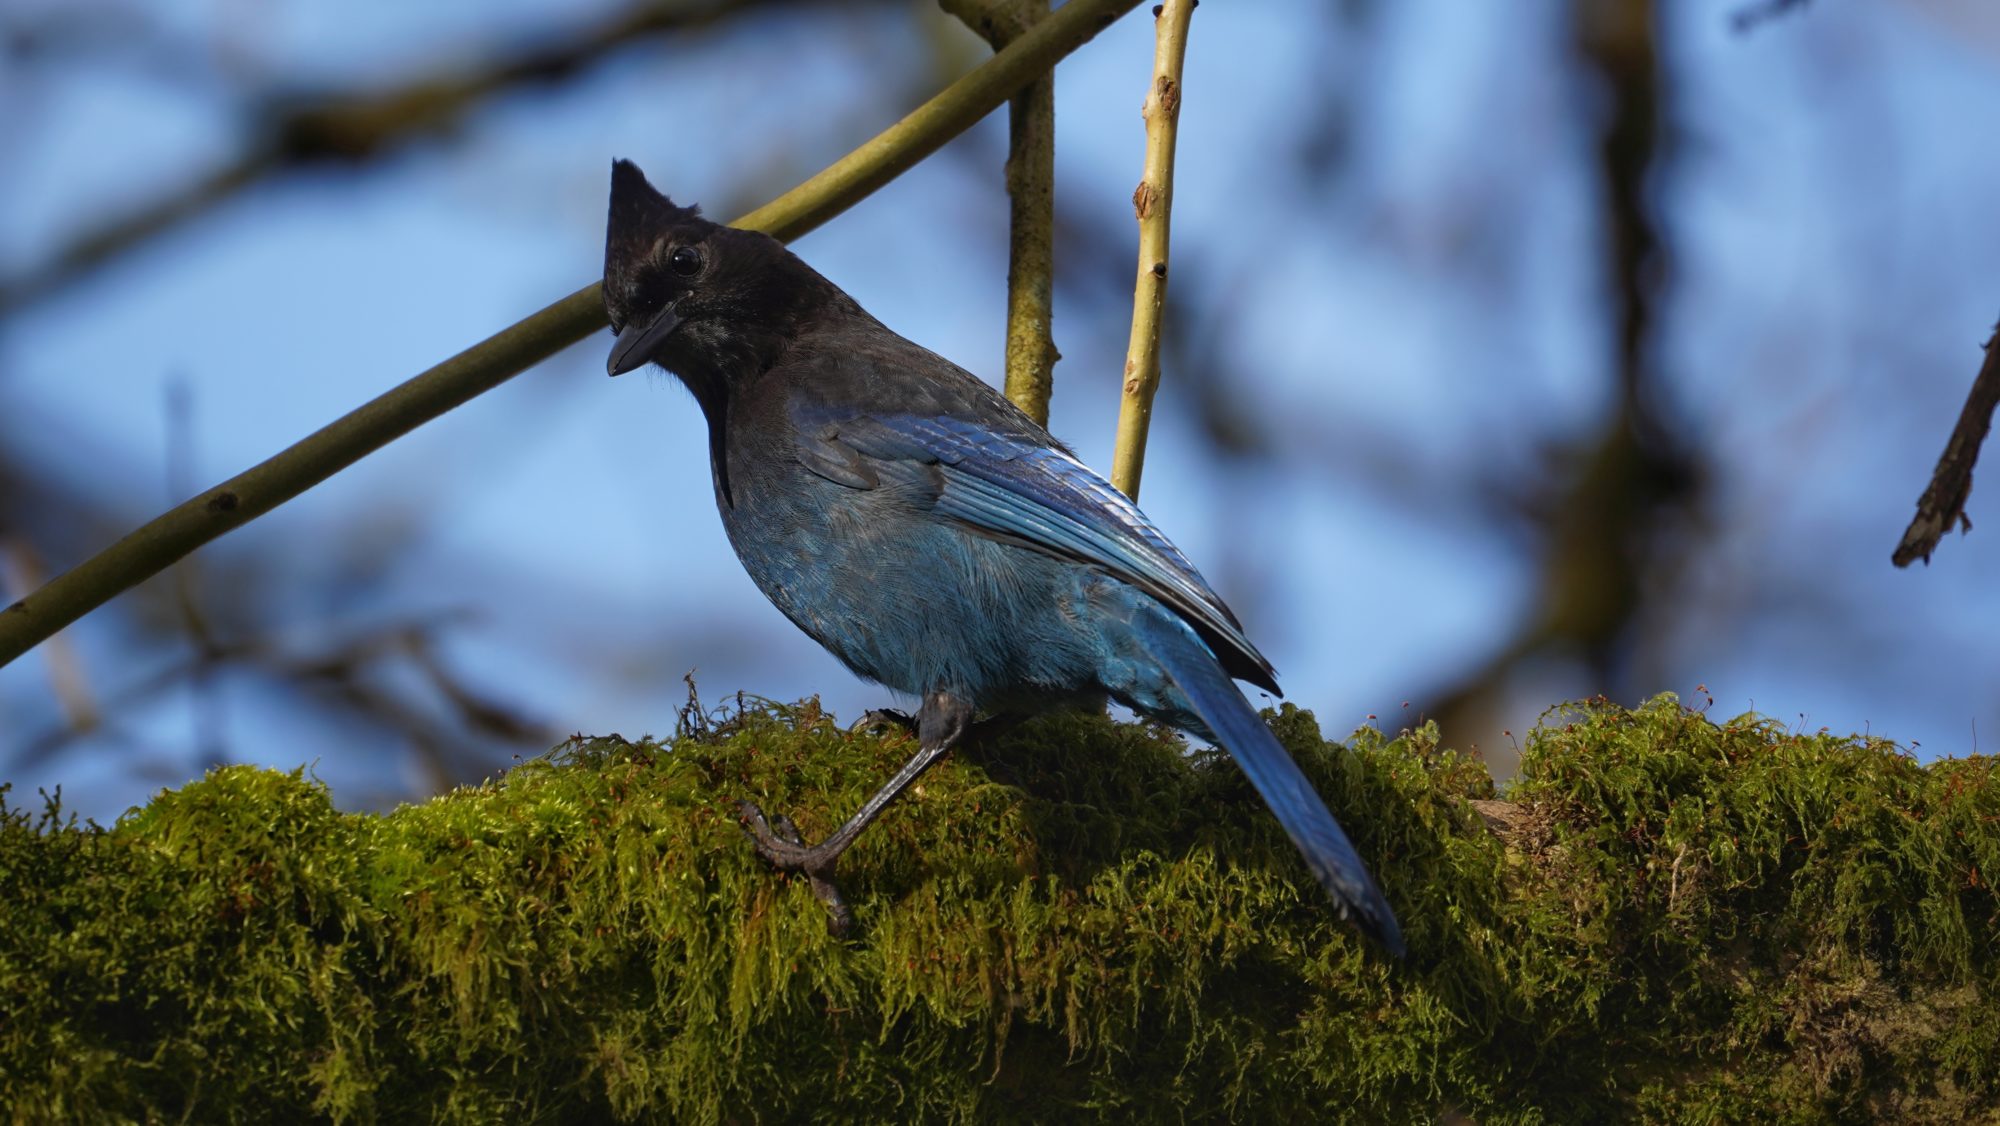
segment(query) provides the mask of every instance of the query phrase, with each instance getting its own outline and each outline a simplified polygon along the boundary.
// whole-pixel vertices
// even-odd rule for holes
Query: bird
[[[897,796],[966,736],[976,716],[1027,713],[1076,700],[1109,698],[1224,749],[1249,778],[1341,915],[1394,956],[1405,950],[1396,916],[1343,829],[1234,681],[1279,693],[1274,669],[1195,567],[1130,500],[987,382],[884,326],[845,292],[769,235],[715,223],[657,191],[633,162],[613,162],[602,294],[615,339],[606,367],[613,377],[656,363],[691,391],[706,421],[713,489],[727,539],[755,584],[786,617],[859,676],[916,699],[916,753],[831,836],[808,846],[789,820],[742,800],[737,810],[757,852],[777,870],[805,874],[841,934],[854,920],[834,878],[838,857]]]

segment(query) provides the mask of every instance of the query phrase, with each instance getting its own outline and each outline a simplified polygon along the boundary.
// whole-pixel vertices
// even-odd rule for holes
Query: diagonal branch
[[[2000,405],[2000,323],[1985,346],[1985,358],[1954,429],[1927,488],[1917,503],[1917,511],[1891,558],[1898,568],[1920,558],[1927,564],[1944,534],[1957,524],[1967,531],[1972,526],[1965,512],[1974,466],[1991,424],[1996,405]]]
[[[1148,133],[1143,175],[1132,199],[1139,225],[1139,249],[1132,329],[1126,362],[1110,482],[1136,501],[1143,467],[1154,397],[1159,381],[1159,348],[1167,279],[1172,181],[1184,55],[1190,19],[1198,0],[1168,0],[1156,9],[1156,53],[1153,79],[1142,111]]]
[[[606,325],[598,283],[591,284],[380,396],[263,463],[179,505],[0,612],[0,667],[120,592],[156,574],[205,543],[274,508],[405,433],[513,377]],[[1136,4],[1137,0],[1072,0],[1006,48],[886,130],[776,200],[736,220],[735,225],[790,239],[809,231],[875,191],[969,127]]]

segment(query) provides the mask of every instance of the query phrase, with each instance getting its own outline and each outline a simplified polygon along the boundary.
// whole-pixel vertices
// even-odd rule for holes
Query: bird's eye
[[[702,269],[703,258],[699,250],[689,246],[683,246],[675,249],[668,258],[668,266],[675,275],[686,278],[694,276]]]

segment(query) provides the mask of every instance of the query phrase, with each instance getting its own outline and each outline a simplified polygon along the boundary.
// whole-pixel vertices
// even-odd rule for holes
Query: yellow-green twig
[[[1015,93],[1010,105],[1010,142],[1005,174],[1010,201],[1010,249],[1005,371],[1005,392],[1011,400],[1039,423],[1047,425],[1054,364],[1059,357],[1052,336],[1054,125],[1054,76],[1052,70]],[[942,6],[1000,50],[1048,15],[1047,0],[941,0]]]
[[[1132,198],[1139,226],[1139,249],[1132,330],[1124,369],[1120,410],[1111,476],[1113,485],[1136,500],[1139,489],[1154,398],[1159,380],[1160,319],[1167,285],[1173,169],[1183,64],[1189,23],[1196,0],[1166,0],[1156,14],[1156,48],[1153,77],[1143,108],[1147,139],[1143,176]]]
[[[403,434],[507,380],[606,325],[598,286],[595,282],[400,385],[257,466],[178,505],[0,612],[0,667],[122,591],[158,573],[193,550],[289,500]],[[776,200],[738,219],[735,224],[791,240],[841,212],[944,145],[1136,4],[1138,0],[1071,0],[983,64],[892,126]]]

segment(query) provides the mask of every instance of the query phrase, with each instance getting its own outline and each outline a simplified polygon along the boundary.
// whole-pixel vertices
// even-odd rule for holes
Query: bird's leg
[[[829,929],[837,935],[847,932],[852,923],[852,913],[833,880],[837,859],[870,823],[914,781],[957,743],[971,722],[972,704],[941,690],[926,695],[915,720],[919,749],[846,823],[819,844],[806,846],[789,820],[781,815],[768,822],[760,809],[747,799],[739,802],[739,813],[758,853],[779,870],[801,872],[807,876],[816,895],[826,903],[830,913]]]

